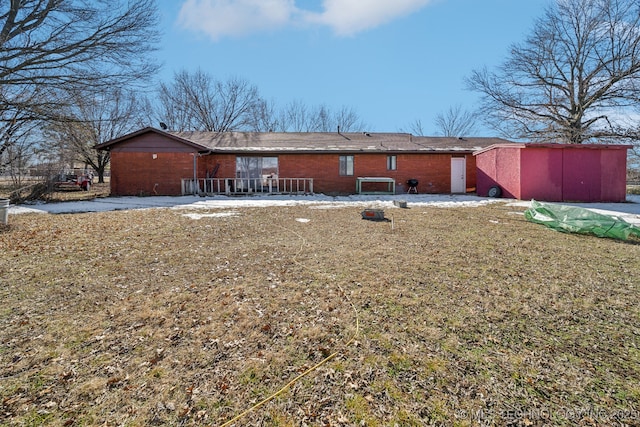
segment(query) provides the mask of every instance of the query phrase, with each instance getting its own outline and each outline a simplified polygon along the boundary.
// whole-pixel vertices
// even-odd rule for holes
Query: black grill
[[[418,180],[414,179],[410,179],[406,182],[409,187],[407,193],[417,193]]]

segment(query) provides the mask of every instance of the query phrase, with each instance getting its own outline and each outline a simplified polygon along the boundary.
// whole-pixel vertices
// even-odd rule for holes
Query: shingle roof
[[[355,133],[317,132],[300,133],[294,132],[222,132],[168,132],[149,127],[95,146],[99,150],[106,149],[150,132],[162,135],[192,147],[198,151],[209,151],[233,153],[252,152],[327,152],[343,152],[347,153],[370,152],[473,152],[497,144],[512,143],[507,140],[499,138],[477,137],[478,138],[432,137],[414,136],[407,133],[379,133],[359,132]]]
[[[262,133],[252,132],[226,132],[222,133],[208,132],[167,132],[179,138],[202,146],[213,151],[240,152],[245,151],[288,152],[381,152],[454,152],[458,151],[471,152],[476,151],[494,144],[509,143],[509,141],[499,138],[474,138],[428,137],[415,136],[405,133],[371,133],[367,132],[351,133],[299,133],[289,132],[285,133],[275,132]]]

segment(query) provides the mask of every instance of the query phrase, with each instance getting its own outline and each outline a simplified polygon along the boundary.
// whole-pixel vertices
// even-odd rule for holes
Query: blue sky
[[[168,82],[176,71],[202,69],[221,81],[231,77],[240,77],[257,86],[262,96],[282,106],[295,100],[310,106],[324,104],[336,110],[344,106],[354,109],[372,132],[394,132],[407,129],[416,120],[420,120],[426,134],[435,135],[434,117],[457,105],[470,110],[476,106],[479,94],[465,90],[464,79],[475,69],[496,67],[507,57],[510,45],[523,41],[550,0],[183,0],[159,0],[162,23],[163,41],[158,56],[164,66],[159,78]],[[493,136],[493,131],[480,127],[477,136]]]

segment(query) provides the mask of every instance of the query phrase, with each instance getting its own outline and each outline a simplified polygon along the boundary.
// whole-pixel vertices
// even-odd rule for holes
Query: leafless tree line
[[[144,126],[158,126],[162,121],[169,130],[326,132],[363,130],[367,127],[352,107],[335,109],[323,104],[309,105],[296,99],[283,106],[263,98],[256,86],[238,76],[222,80],[202,70],[177,72],[171,81],[161,83],[155,92],[142,91],[160,67],[149,56],[158,44],[158,16],[155,0],[124,1],[46,0],[7,0],[0,3],[0,172],[9,165],[14,167],[29,154],[47,154],[49,158],[69,153],[77,160],[101,173],[109,161],[108,154],[92,150],[92,146]],[[523,42],[513,45],[505,62],[494,71],[483,69],[473,71],[467,81],[468,88],[481,94],[481,108],[473,113],[455,105],[434,118],[436,133],[445,136],[473,135],[480,120],[508,139],[573,143],[596,142],[639,142],[640,135],[640,0],[556,0],[535,23],[530,34]],[[412,133],[424,136],[425,130],[417,119],[408,129]],[[34,140],[40,142],[40,152],[33,149]]]
[[[157,29],[158,18],[155,0],[120,1],[52,0],[7,0],[0,3],[0,169],[14,168],[29,155],[35,154],[33,144],[42,139],[47,127],[56,123],[74,121],[66,114],[76,108],[73,103],[78,97],[69,94],[81,94],[95,100],[112,87],[135,87],[157,73],[158,67],[148,54],[155,49],[159,36]],[[52,152],[52,144],[44,143],[41,147]]]
[[[56,153],[67,153],[67,159],[78,161],[97,173],[98,182],[104,182],[104,174],[110,160],[110,153],[106,151],[99,151],[92,149],[95,145],[124,135],[145,126],[148,121],[150,107],[146,99],[142,98],[135,92],[117,88],[105,90],[92,96],[88,96],[82,92],[72,91],[68,92],[70,103],[61,119],[50,122],[45,128],[44,135],[46,139],[53,142],[57,147]]]
[[[155,112],[157,120],[165,123],[170,130],[181,131],[188,130],[222,132],[231,131],[284,132],[321,132],[336,131],[339,126],[344,132],[364,130],[365,125],[352,108],[344,107],[334,111],[326,105],[308,106],[298,99],[279,109],[273,101],[268,101],[261,97],[258,88],[242,78],[234,77],[222,81],[201,70],[191,72],[184,70],[175,74],[171,82],[160,84]]]
[[[478,128],[479,117],[476,112],[465,109],[460,104],[449,107],[445,112],[438,113],[433,121],[436,136],[454,137],[473,136]],[[406,132],[416,135],[423,136],[429,135],[419,118],[410,123]]]
[[[109,152],[93,150],[93,146],[147,126],[159,127],[160,123],[170,131],[204,131],[219,132],[236,131],[283,132],[287,131],[304,132],[321,132],[336,131],[338,127],[345,132],[364,130],[364,125],[354,110],[344,107],[336,112],[325,106],[309,107],[300,101],[293,101],[282,109],[277,109],[274,103],[262,99],[256,86],[243,79],[234,77],[226,80],[217,80],[211,75],[202,71],[192,72],[182,71],[174,75],[173,81],[160,83],[156,93],[145,96],[138,92],[119,89],[107,89],[90,93],[75,89],[66,91],[66,98],[70,101],[59,118],[46,124],[44,135],[57,147],[54,154],[68,154],[67,159],[78,161],[96,171],[100,183],[110,159]]]
[[[51,164],[80,162],[96,171],[101,181],[110,153],[94,151],[92,146],[145,126],[157,126],[161,121],[168,124],[171,130],[197,130],[222,132],[232,130],[257,131],[327,131],[331,129],[356,130],[365,127],[354,110],[345,107],[335,112],[326,106],[308,107],[298,100],[281,109],[261,97],[256,86],[240,78],[220,80],[202,71],[176,73],[172,81],[160,84],[155,97],[142,89],[160,69],[149,54],[156,49],[158,40],[158,13],[155,0],[139,0],[132,2],[122,0],[89,2],[85,0],[8,0],[0,4],[0,173],[21,169],[33,155]]]

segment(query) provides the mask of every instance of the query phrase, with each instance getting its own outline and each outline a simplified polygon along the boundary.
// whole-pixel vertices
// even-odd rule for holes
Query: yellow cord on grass
[[[311,367],[293,379],[276,392],[230,420],[221,425],[221,427],[226,427],[237,421],[275,398],[281,394],[293,385],[299,380],[320,367],[339,354],[339,351],[335,351],[317,364]],[[359,322],[357,310],[354,305],[350,302],[356,314],[356,329],[354,334],[351,338],[344,346],[347,347],[354,342],[359,332]]]
[[[336,351],[331,354],[315,365],[309,368],[297,376],[286,384],[279,390],[223,424],[219,427],[227,427],[275,398],[291,387],[302,378],[314,371],[339,354],[341,351]],[[347,347],[355,341],[359,334],[359,317],[357,309],[351,300],[346,294],[342,287],[338,284],[337,286],[347,299],[355,314],[355,332],[348,342],[343,346]],[[296,258],[302,251],[306,240],[300,235],[290,230],[287,230],[297,235],[302,241],[300,249],[293,258],[293,262],[307,269],[309,268],[298,262]]]

